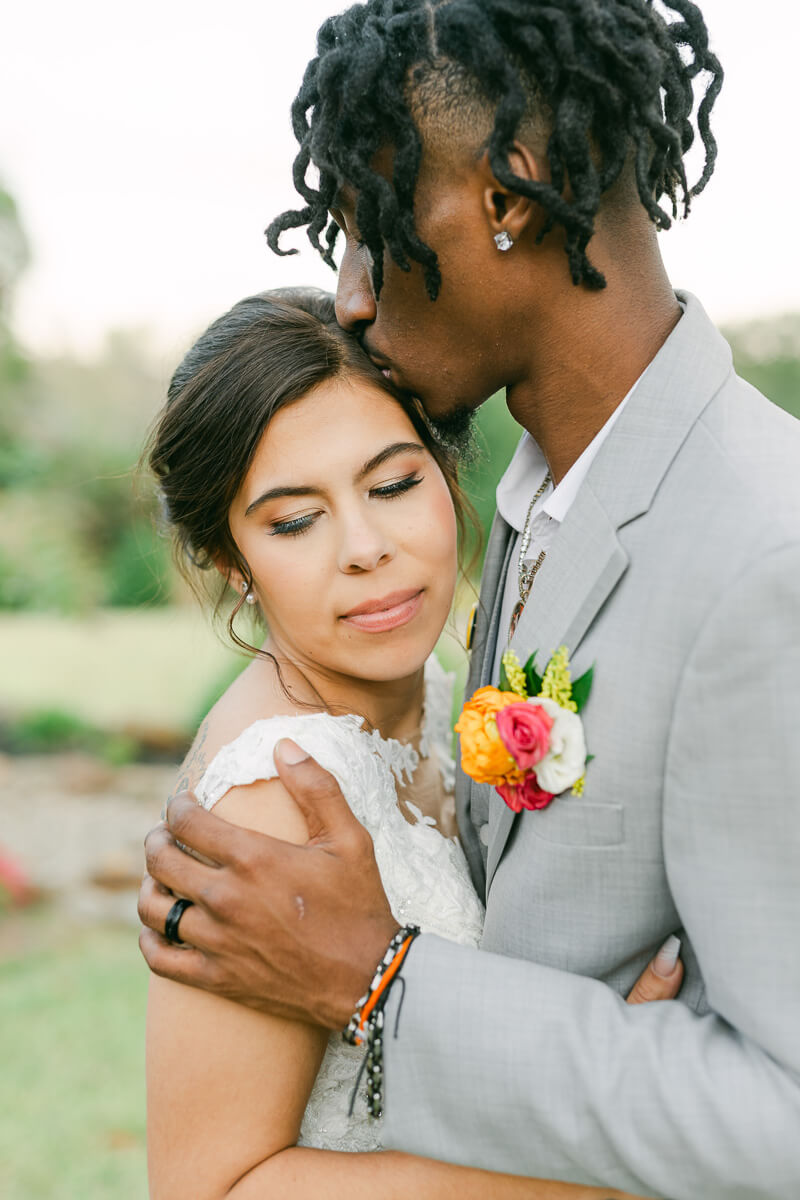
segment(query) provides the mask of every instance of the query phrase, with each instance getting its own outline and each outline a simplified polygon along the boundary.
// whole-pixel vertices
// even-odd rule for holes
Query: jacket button
[[[480,840],[487,848],[489,845],[489,827],[488,822],[480,826],[479,835]]]

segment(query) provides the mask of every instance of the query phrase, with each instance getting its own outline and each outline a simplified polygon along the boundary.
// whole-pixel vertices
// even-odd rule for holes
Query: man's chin
[[[434,417],[428,414],[428,422],[436,438],[449,450],[455,453],[462,462],[470,463],[477,455],[477,444],[475,434],[475,425],[476,411],[466,407],[459,407],[448,413]]]

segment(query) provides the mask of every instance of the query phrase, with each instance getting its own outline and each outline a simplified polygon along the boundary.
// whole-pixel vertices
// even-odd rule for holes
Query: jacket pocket
[[[619,804],[600,804],[583,802],[574,797],[564,796],[556,799],[546,810],[525,814],[536,837],[551,843],[572,846],[600,847],[617,845],[624,840],[623,806]]]

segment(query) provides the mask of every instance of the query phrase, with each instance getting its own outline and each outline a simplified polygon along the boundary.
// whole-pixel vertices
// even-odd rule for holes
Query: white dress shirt
[[[510,624],[514,608],[520,598],[518,579],[519,555],[526,515],[532,498],[543,482],[548,468],[543,452],[528,432],[524,432],[511,460],[496,489],[496,507],[501,516],[517,532],[505,583],[492,683],[498,684],[501,657],[507,647]],[[548,551],[582,484],[596,455],[644,376],[645,370],[596,435],[555,488],[551,482],[534,507],[531,524],[531,534],[526,563],[534,561],[542,551]]]

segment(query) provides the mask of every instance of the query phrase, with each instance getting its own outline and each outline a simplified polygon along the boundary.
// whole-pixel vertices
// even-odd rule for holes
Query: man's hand
[[[200,808],[188,792],[175,797],[168,806],[166,822],[152,830],[145,841],[147,872],[140,891],[139,914],[144,926],[139,945],[153,973],[215,993],[260,1010],[337,1029],[344,1029],[397,927],[382,886],[370,836],[353,815],[333,777],[288,740],[277,746],[275,758],[281,780],[302,811],[309,829],[309,842],[299,847],[231,824]],[[180,936],[187,945],[174,946],[163,936],[166,916],[177,895],[193,901],[180,920]],[[178,841],[209,861],[203,863],[181,849]]]

